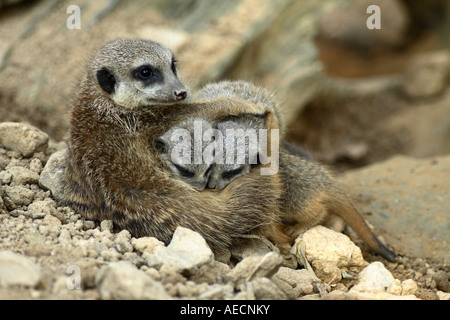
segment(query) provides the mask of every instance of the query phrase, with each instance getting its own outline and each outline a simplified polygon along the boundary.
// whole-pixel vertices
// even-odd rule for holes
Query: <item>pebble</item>
[[[356,266],[363,266],[367,265],[362,256],[361,250],[345,235],[322,226],[317,226],[308,230],[297,239],[291,251],[297,258],[301,264],[305,263],[300,253],[304,245],[305,257],[312,267],[316,276],[326,283],[333,282],[337,282],[341,280],[341,269]]]
[[[296,270],[289,268],[285,267],[281,267],[278,271],[274,276],[274,278],[288,284],[290,288],[292,288],[296,298],[306,294],[310,294],[313,293],[314,285],[321,282],[314,274],[309,271],[305,269]]]
[[[245,258],[241,261],[228,273],[228,277],[230,281],[234,283],[237,288],[242,284],[249,281],[259,277],[272,277],[276,273],[283,262],[282,256],[278,254],[273,252],[269,252],[263,256],[249,256]]]
[[[385,267],[382,263],[377,261],[370,264],[360,272],[359,277],[359,283],[350,290],[362,292],[386,291],[386,289],[390,287],[394,280],[393,275]]]
[[[16,166],[14,166],[7,169],[7,171],[11,174],[12,178],[11,179],[11,185],[16,185],[37,184],[40,178],[39,174],[31,170],[24,167]]]
[[[147,261],[148,266],[158,268],[165,264],[171,264],[176,265],[179,270],[192,274],[194,274],[203,264],[212,264],[214,257],[213,253],[201,235],[189,229],[181,227],[178,227],[175,231],[171,241],[167,247],[163,246],[158,246],[148,258]]]
[[[161,283],[155,281],[148,275],[144,272],[139,270],[134,266],[128,262],[113,262],[102,268],[98,271],[95,277],[95,284],[102,299],[115,299],[119,300],[126,299],[137,299],[166,300],[171,298]]]
[[[37,287],[42,281],[42,273],[40,267],[33,262],[28,258],[22,255],[8,251],[0,251],[0,287],[16,286]]]
[[[59,199],[63,187],[61,182],[63,181],[62,177],[67,163],[67,149],[63,149],[52,154],[47,162],[45,166],[42,170],[39,181],[39,185],[47,190],[50,190],[53,196],[57,199]]]
[[[19,152],[26,157],[31,157],[34,153],[47,150],[49,137],[48,135],[35,127],[24,123],[2,122],[4,123],[0,123],[0,144],[8,149]]]
[[[5,193],[14,204],[19,206],[24,205],[28,205],[33,201],[35,193],[29,189],[25,187],[21,186],[6,186],[5,189]]]
[[[130,241],[134,249],[141,253],[145,253],[149,254],[153,253],[155,249],[159,246],[164,246],[164,243],[153,237],[143,237],[139,238],[134,238]]]

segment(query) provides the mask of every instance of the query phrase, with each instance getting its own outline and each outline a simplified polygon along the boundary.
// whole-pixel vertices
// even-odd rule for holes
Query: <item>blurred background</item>
[[[66,139],[71,98],[86,60],[93,51],[107,41],[120,37],[149,38],[163,43],[173,50],[179,62],[180,73],[194,90],[208,82],[223,79],[245,79],[274,90],[286,113],[286,122],[289,126],[287,139],[311,152],[315,158],[340,170],[364,166],[400,154],[416,157],[425,157],[450,154],[450,0],[411,1],[405,0],[227,0],[157,0],[149,1],[101,0],[97,1],[33,0],[1,0],[0,5],[0,121],[20,121],[32,124],[48,133],[55,142]],[[381,13],[380,29],[369,30],[366,23],[372,14],[365,12],[370,5],[378,5]],[[75,3],[80,9],[80,29],[69,29],[67,23],[75,18],[66,9]]]

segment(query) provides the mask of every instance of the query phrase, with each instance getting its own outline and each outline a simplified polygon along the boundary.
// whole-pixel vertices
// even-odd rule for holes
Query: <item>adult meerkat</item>
[[[283,149],[279,153],[279,178],[281,182],[282,191],[279,201],[281,215],[277,218],[283,222],[279,227],[294,239],[309,228],[337,215],[350,225],[371,249],[390,261],[396,261],[396,254],[382,244],[375,235],[344,192],[340,188],[330,173],[318,164],[310,160],[308,155],[289,146],[283,145]],[[211,99],[223,96],[239,98],[250,101],[258,105],[265,105],[274,111],[275,115],[279,114],[278,107],[274,100],[273,96],[249,83],[242,81],[225,81],[205,86],[198,94],[199,98]],[[233,170],[222,165],[212,169],[210,176],[213,182],[213,186],[219,186],[221,190],[227,185],[229,178],[224,179],[224,174],[233,175]],[[235,126],[257,129],[263,128],[265,123],[256,121],[254,116],[251,121],[245,116],[239,116],[235,122]],[[248,170],[237,172],[236,177],[242,172],[251,172],[247,163]]]
[[[288,239],[273,228],[277,218],[279,192],[278,177],[262,175],[256,170],[231,183],[221,192],[200,192],[188,184],[174,177],[156,150],[155,140],[180,121],[193,117],[200,117],[208,121],[215,121],[230,115],[253,114],[264,116],[270,128],[277,128],[277,120],[270,109],[232,98],[225,98],[188,103],[189,93],[177,76],[173,54],[163,46],[152,41],[129,39],[121,39],[106,44],[93,55],[86,67],[86,71],[80,82],[71,113],[68,163],[64,173],[64,183],[61,201],[86,218],[97,220],[111,219],[118,228],[128,229],[134,236],[154,236],[168,244],[177,226],[184,226],[200,233],[215,252],[222,251],[250,233],[269,233],[273,229],[273,241],[280,243]]]

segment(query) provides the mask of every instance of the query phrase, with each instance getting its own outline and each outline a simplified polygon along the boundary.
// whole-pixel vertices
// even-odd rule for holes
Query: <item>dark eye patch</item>
[[[175,168],[179,171],[180,175],[187,178],[191,178],[195,176],[195,172],[192,172],[174,163]]]
[[[177,76],[177,72],[176,65],[177,61],[173,56],[172,58],[171,69],[175,76],[176,74]]]
[[[229,171],[223,173],[222,176],[223,179],[230,179],[239,174],[243,171],[244,167],[242,167]]]
[[[143,82],[147,84],[163,81],[163,77],[161,71],[156,68],[153,67],[149,65],[144,65],[135,69],[132,74],[135,79]]]
[[[155,141],[155,145],[156,149],[160,154],[164,154],[168,153],[168,147],[165,141],[164,142],[161,138],[157,138]]]

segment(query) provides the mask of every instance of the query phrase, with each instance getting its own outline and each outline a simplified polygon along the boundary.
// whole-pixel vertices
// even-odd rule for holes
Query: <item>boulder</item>
[[[449,245],[448,232],[450,228],[450,221],[448,217],[450,210],[450,199],[447,194],[450,189],[450,156],[446,156],[423,159],[417,159],[401,156],[397,156],[388,160],[359,169],[348,171],[338,179],[352,196],[356,206],[367,220],[375,227],[376,233],[382,235],[388,245],[400,253],[420,257],[432,257],[449,261],[448,253],[450,249]]]

